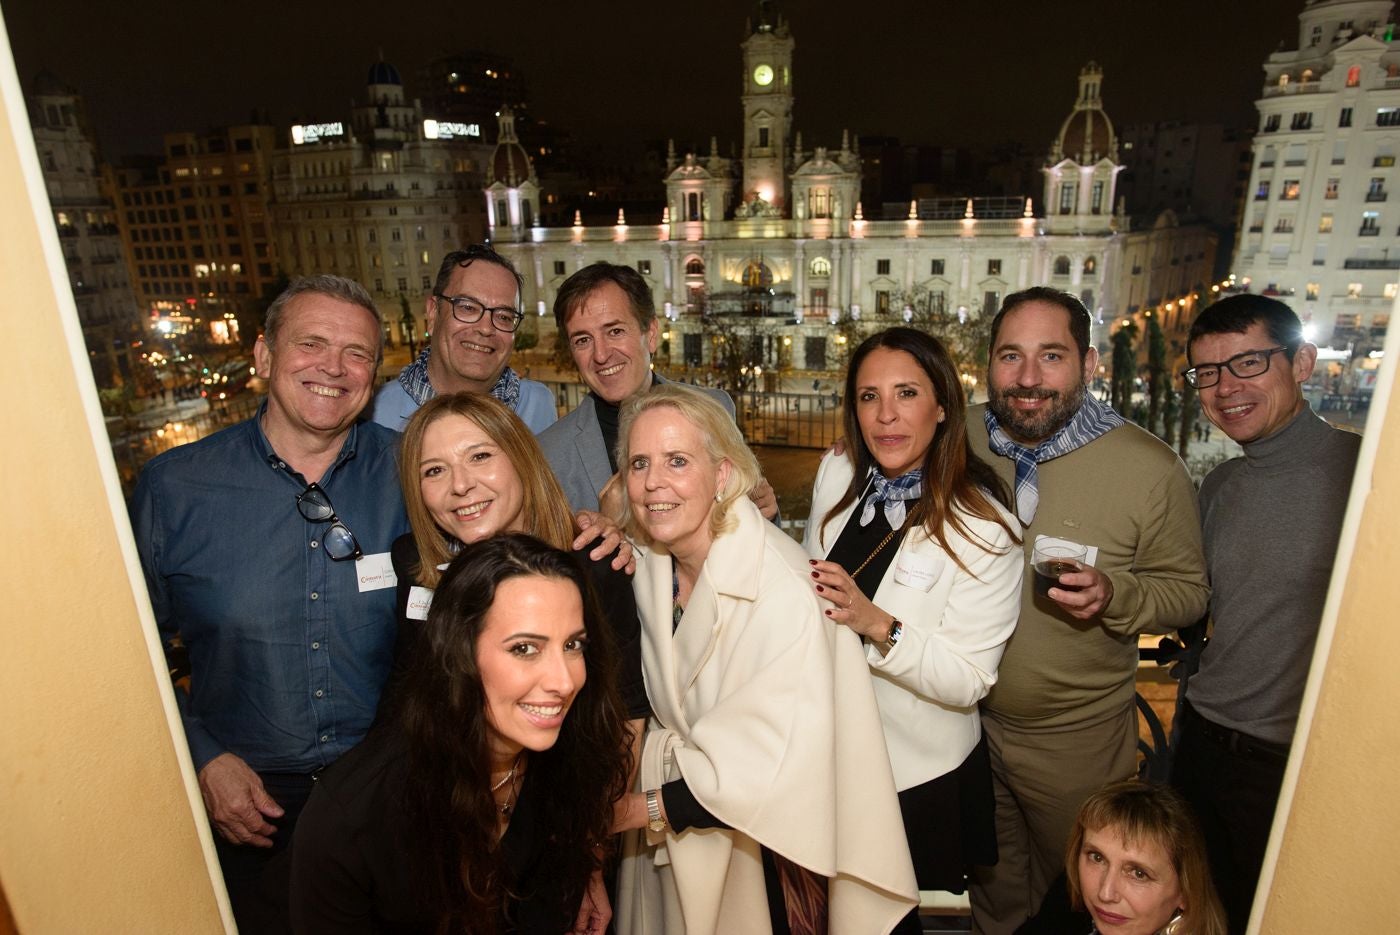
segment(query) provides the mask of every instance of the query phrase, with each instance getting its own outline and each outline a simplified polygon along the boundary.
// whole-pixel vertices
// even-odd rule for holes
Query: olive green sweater
[[[998,681],[983,703],[983,709],[1014,726],[1051,729],[1085,726],[1119,714],[1132,702],[1140,632],[1164,633],[1196,622],[1204,615],[1209,597],[1195,492],[1184,465],[1166,444],[1129,422],[1068,454],[1038,465],[1039,503],[1033,523],[1023,531],[1027,563],[1038,534],[1068,539],[1099,549],[1094,564],[1113,584],[1112,602],[1100,616],[1087,622],[1075,619],[1052,602],[1034,595],[1034,574],[1025,574],[1020,619],[1000,664]],[[968,433],[973,450],[991,464],[1011,489],[1014,484],[1014,461],[991,453],[981,405],[968,409]]]

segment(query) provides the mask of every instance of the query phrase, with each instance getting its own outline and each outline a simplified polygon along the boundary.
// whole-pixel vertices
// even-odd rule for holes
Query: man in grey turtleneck
[[[1319,626],[1360,442],[1359,436],[1332,427],[1313,413],[1301,392],[1316,363],[1316,348],[1303,340],[1300,320],[1285,303],[1258,295],[1236,295],[1207,307],[1193,323],[1188,340],[1189,380],[1197,389],[1208,420],[1244,447],[1244,456],[1220,464],[1203,482],[1200,493],[1204,548],[1211,582],[1211,634],[1197,674],[1190,680],[1172,781],[1195,810],[1204,830],[1214,880],[1228,914],[1230,932],[1245,931]]]

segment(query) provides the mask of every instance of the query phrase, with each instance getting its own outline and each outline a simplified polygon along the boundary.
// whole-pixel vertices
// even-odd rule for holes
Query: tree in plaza
[[[1149,313],[1147,317],[1147,327],[1145,336],[1147,365],[1148,399],[1147,430],[1162,437],[1163,433],[1159,426],[1163,412],[1163,404],[1170,391],[1170,385],[1167,361],[1166,341],[1158,319]]]
[[[897,291],[892,295],[888,320],[879,323],[881,328],[904,324],[932,335],[944,343],[966,384],[980,372],[986,364],[992,314],[970,310],[964,306],[950,306],[943,291],[916,285],[913,289]]]
[[[1198,414],[1197,393],[1195,389],[1188,381],[1184,381],[1184,387],[1181,398],[1180,431],[1178,446],[1178,452],[1184,461],[1188,456],[1189,442],[1193,434]]]
[[[731,314],[719,314],[707,310],[702,319],[703,334],[710,347],[713,366],[720,371],[723,388],[735,396],[754,388],[765,362],[765,357],[760,345],[776,335],[779,328],[787,323]]]
[[[1136,324],[1125,318],[1118,330],[1112,335],[1112,347],[1110,399],[1112,408],[1126,418],[1131,417],[1132,395],[1137,366],[1134,345],[1138,330]]]

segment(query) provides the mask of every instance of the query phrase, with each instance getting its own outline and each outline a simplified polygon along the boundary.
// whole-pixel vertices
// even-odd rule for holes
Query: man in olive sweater
[[[1191,326],[1186,377],[1198,389],[1205,416],[1243,447],[1244,456],[1222,463],[1203,482],[1200,499],[1207,563],[1212,584],[1210,636],[1197,673],[1190,679],[1172,780],[1199,815],[1214,877],[1233,932],[1245,931],[1308,673],[1360,444],[1360,436],[1331,427],[1312,412],[1300,390],[1314,368],[1317,348],[1303,341],[1300,321],[1288,306],[1274,299],[1248,294],[1229,297],[1205,309]]]
[[[1020,619],[1001,662],[997,683],[981,707],[993,768],[999,859],[995,867],[979,868],[970,888],[975,932],[1012,933],[1035,911],[1063,868],[1064,847],[1081,801],[1104,784],[1134,774],[1137,729],[1134,696],[1138,634],[1166,632],[1198,621],[1205,611],[1208,594],[1193,487],[1182,463],[1164,443],[1123,419],[1085,391],[1099,360],[1089,343],[1090,315],[1077,297],[1040,286],[1009,296],[993,322],[988,373],[989,404],[970,413],[968,433],[974,451],[989,462],[1014,490],[1028,560],[1038,537],[1061,539],[1090,549],[1079,570],[1061,575],[1046,595],[1037,595],[1031,573],[1024,580]]]

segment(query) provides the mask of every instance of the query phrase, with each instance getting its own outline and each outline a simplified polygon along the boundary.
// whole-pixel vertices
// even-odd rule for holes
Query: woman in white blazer
[[[617,458],[624,484],[624,527],[638,542],[634,588],[642,624],[643,671],[652,713],[638,770],[638,790],[618,805],[618,830],[645,829],[647,837],[625,848],[615,915],[621,935],[887,934],[918,900],[875,699],[859,642],[850,631],[823,619],[802,548],[764,519],[747,496],[761,474],[730,416],[713,401],[690,388],[663,384],[623,407]]]
[[[976,707],[995,682],[1001,655],[1018,619],[1023,569],[1017,520],[1005,507],[1005,490],[990,467],[970,451],[965,432],[966,403],[955,365],[936,337],[903,326],[872,335],[857,348],[848,367],[844,406],[845,452],[825,456],[818,472],[804,546],[811,557],[813,585],[828,618],[862,636],[920,889],[964,891],[966,871],[973,865],[996,862],[991,773]],[[897,931],[919,932],[917,917],[911,914]]]

